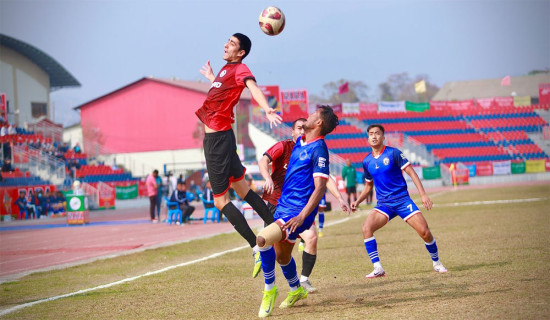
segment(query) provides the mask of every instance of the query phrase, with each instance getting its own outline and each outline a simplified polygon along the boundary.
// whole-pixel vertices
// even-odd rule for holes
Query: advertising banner
[[[406,112],[405,105],[405,101],[387,102],[382,101],[378,103],[378,111],[381,112]]]
[[[550,104],[550,83],[539,83],[539,104],[544,105]]]
[[[524,161],[512,161],[511,164],[511,173],[514,174],[520,174],[525,173],[526,167],[526,166]]]
[[[429,102],[430,106],[430,109],[438,111],[441,111],[446,109],[447,103],[446,101],[431,101]]]
[[[546,170],[546,164],[545,160],[527,160],[525,163],[526,169],[525,167],[525,172],[528,173],[545,172]]]
[[[346,102],[342,103],[342,113],[345,114],[358,114],[360,111],[360,107],[359,103],[344,103]]]
[[[476,99],[476,103],[479,108],[484,108],[484,109],[493,107],[495,102],[494,98],[479,98],[481,99]]]
[[[258,86],[262,91],[266,98],[269,106],[277,111],[278,114],[281,114],[280,91],[278,86],[268,85],[270,86]],[[254,116],[260,116],[263,112],[258,103],[257,103],[252,96],[251,100],[251,104]]]
[[[493,174],[496,175],[506,175],[511,174],[511,161],[509,160],[505,161],[497,161],[493,162]]]
[[[550,171],[550,160],[548,157],[546,160],[545,158],[545,163],[546,171]]]
[[[500,107],[511,107],[514,105],[514,101],[513,97],[509,96],[511,97],[498,97],[494,98],[495,102],[495,106]]]
[[[7,118],[7,108],[6,97],[5,93],[0,93],[0,116],[2,116],[6,122],[8,121]]]
[[[306,89],[290,89],[288,90],[281,90],[281,95],[282,115],[283,121],[288,122],[293,121],[298,118],[308,118],[308,95]]]
[[[462,110],[468,110],[474,108],[474,101],[472,100],[464,100],[460,101],[447,101],[447,108],[453,110],[461,111]]]
[[[115,189],[116,195],[116,199],[121,199],[119,200],[126,199],[134,199],[138,197],[138,184],[132,184],[134,185],[124,186],[116,186]]]
[[[417,103],[406,101],[405,104],[405,108],[407,111],[418,112],[423,112],[429,110],[430,106],[429,102]]]
[[[359,105],[360,113],[376,113],[378,110],[378,104],[376,103],[361,103],[360,101]]]
[[[476,175],[479,176],[489,176],[493,175],[493,164],[490,162],[480,162],[476,163]]]
[[[422,169],[423,173],[423,178],[426,180],[440,179],[441,177],[441,170],[439,166],[436,166],[432,167],[425,167]]]
[[[99,209],[114,209],[115,207],[116,192],[114,188],[102,182],[98,182],[97,189],[99,194],[98,201]]]
[[[82,224],[89,223],[90,221],[88,203],[88,198],[84,195],[80,195],[66,194],[67,210],[67,224]]]
[[[520,97],[517,96],[513,97],[513,103],[515,107],[527,106],[531,106],[531,97],[529,96],[522,96]]]

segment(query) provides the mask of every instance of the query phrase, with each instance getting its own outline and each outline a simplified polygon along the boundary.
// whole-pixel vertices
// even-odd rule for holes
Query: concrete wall
[[[6,47],[2,46],[0,49],[0,91],[6,93],[6,100],[9,101],[10,114],[8,116],[8,121],[17,123],[22,128],[26,123],[35,122],[36,119],[32,118],[31,107],[31,103],[46,103],[48,116],[50,116],[49,96],[50,86],[49,76],[39,67],[30,60],[16,52]]]

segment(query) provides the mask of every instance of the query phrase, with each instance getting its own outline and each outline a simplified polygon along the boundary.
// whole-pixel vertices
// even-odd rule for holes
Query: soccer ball
[[[259,25],[262,31],[268,35],[273,36],[277,35],[283,31],[285,24],[285,17],[283,13],[280,9],[276,7],[270,6],[262,11],[259,17]]]

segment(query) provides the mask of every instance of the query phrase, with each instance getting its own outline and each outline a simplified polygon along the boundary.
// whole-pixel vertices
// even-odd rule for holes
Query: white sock
[[[297,290],[298,290],[298,286],[293,286],[295,287],[290,287],[290,291],[293,292]]]
[[[382,268],[383,270],[381,263],[380,262],[376,262],[372,265],[374,265],[374,268]]]
[[[303,275],[301,275],[300,280],[300,282],[308,281],[308,277]]]
[[[255,254],[260,251],[260,249],[258,245],[256,245],[252,248],[253,250],[253,254]]]
[[[267,284],[265,284],[265,291],[269,291],[273,289],[274,287],[274,281],[273,283]]]

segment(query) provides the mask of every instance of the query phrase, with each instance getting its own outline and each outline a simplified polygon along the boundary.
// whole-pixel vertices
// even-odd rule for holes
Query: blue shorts
[[[400,216],[405,222],[414,215],[421,212],[417,206],[410,197],[405,197],[395,202],[389,203],[377,203],[374,209],[378,212],[386,216],[388,221],[392,219],[397,216]]]
[[[292,233],[291,234],[289,229],[283,230],[283,237],[281,241],[285,241],[291,243],[295,243],[297,238],[299,237],[299,234],[305,231],[310,229],[310,228],[313,224],[315,220],[315,215],[316,214],[312,213],[304,220],[303,224],[299,227]],[[280,225],[283,225],[291,219],[294,217],[290,216],[283,216],[285,217],[276,218],[277,221],[279,221]]]

